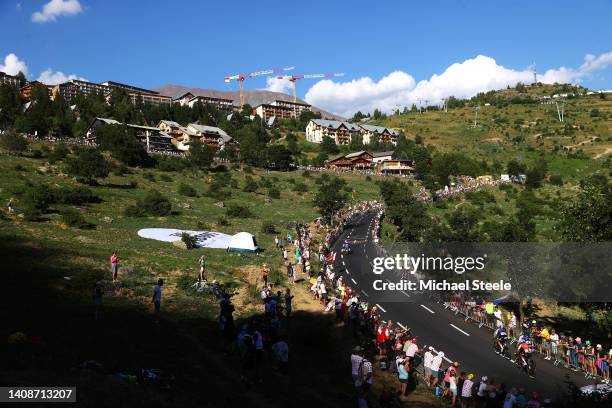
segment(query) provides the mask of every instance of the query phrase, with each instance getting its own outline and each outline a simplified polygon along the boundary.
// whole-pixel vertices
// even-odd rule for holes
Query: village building
[[[189,101],[195,97],[194,93],[188,92],[184,92],[186,93],[179,94],[172,98],[172,102],[174,103],[178,103],[180,106],[184,106],[188,105]]]
[[[46,89],[49,94],[50,92],[46,85],[40,82],[35,80],[36,81],[30,81],[26,83],[27,84],[20,88],[21,97],[27,101],[31,101],[31,94],[34,87],[42,87]]]
[[[225,111],[231,112],[235,109],[234,102],[232,99],[219,98],[207,96],[203,96],[199,95],[191,98],[188,102],[188,106],[192,108],[199,102],[203,105],[209,105],[213,106],[217,109]]]
[[[386,151],[382,152],[372,153],[373,158],[373,162],[374,164],[378,164],[383,162],[392,160],[395,156],[395,152],[393,151]]]
[[[330,137],[337,144],[348,144],[354,136],[361,134],[361,129],[358,125],[347,122],[321,119],[311,119],[306,128],[306,137],[307,141],[315,143],[321,143],[324,137]]]
[[[399,159],[389,159],[391,160],[386,160],[378,164],[376,168],[379,173],[386,174],[396,174],[401,175],[408,174],[412,173],[415,169],[415,163],[413,160]]]
[[[396,145],[400,133],[397,130],[385,127],[363,124],[359,125],[362,130],[363,144],[368,144],[372,141],[374,136],[378,136],[378,139],[380,143],[387,142]]]
[[[175,150],[172,141],[172,136],[162,131],[156,127],[145,126],[130,124],[124,124],[135,131],[135,136],[143,146],[148,153],[161,153],[174,152]],[[85,144],[95,146],[96,144],[96,131],[100,126],[109,125],[124,125],[120,122],[109,118],[95,118],[87,129],[84,135]]]
[[[202,144],[205,144],[215,150],[221,150],[226,146],[232,144],[236,144],[236,141],[220,128],[216,127],[191,123],[186,128],[187,131],[177,138],[177,143],[176,145],[179,150],[188,150],[190,142],[194,139],[199,139]]]
[[[18,88],[22,85],[21,84],[19,77],[7,74],[7,73],[0,71],[0,84],[5,84]]]
[[[343,156],[338,157],[334,159],[328,161],[324,163],[325,167],[330,168],[337,168],[355,170],[361,170],[368,169],[372,166],[373,155],[366,151],[359,151]]]
[[[79,87],[71,81],[55,85],[49,85],[51,93],[51,98],[54,100],[60,96],[67,102],[71,102],[74,97],[79,93]]]
[[[69,81],[78,87],[78,92],[88,96],[92,94],[97,94],[106,95],[112,90],[109,86],[101,84],[94,83],[87,81],[73,79]]]
[[[294,118],[299,118],[302,113],[306,111],[311,111],[311,105],[299,102],[293,102],[280,100],[276,100],[266,104],[261,104],[253,108],[253,113],[267,122],[270,117],[276,117],[278,120]]]

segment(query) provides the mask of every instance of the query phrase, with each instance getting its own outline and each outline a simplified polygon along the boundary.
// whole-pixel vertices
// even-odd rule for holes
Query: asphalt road
[[[369,302],[378,304],[384,320],[391,320],[399,325],[411,328],[412,332],[419,340],[419,346],[432,345],[436,351],[444,351],[446,363],[458,360],[461,364],[459,371],[473,372],[477,380],[484,375],[510,387],[524,388],[527,392],[536,391],[544,398],[560,398],[567,388],[565,382],[567,376],[580,387],[594,382],[585,380],[583,375],[555,365],[536,356],[536,378],[532,379],[513,363],[495,353],[492,344],[492,331],[486,328],[480,328],[471,321],[466,321],[462,315],[456,315],[422,294],[407,292],[401,293],[402,300],[386,301],[372,288],[375,279],[384,279],[395,280],[390,276],[372,274],[371,260],[378,256],[379,251],[371,236],[371,229],[373,225],[374,213],[367,213],[353,218],[331,249],[337,253],[334,266],[335,270],[341,273],[345,281]],[[340,248],[345,239],[352,241],[352,254],[340,256]]]

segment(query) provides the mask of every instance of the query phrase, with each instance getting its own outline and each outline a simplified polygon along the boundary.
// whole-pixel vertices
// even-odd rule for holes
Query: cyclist
[[[532,377],[536,374],[531,372],[532,364],[530,364],[531,355],[533,350],[531,341],[528,337],[523,335],[519,340],[517,347],[516,359],[517,363]]]
[[[504,327],[498,327],[495,331],[494,333],[494,337],[496,353],[502,355],[502,356],[505,354],[506,350],[506,344],[508,337],[507,333]]]

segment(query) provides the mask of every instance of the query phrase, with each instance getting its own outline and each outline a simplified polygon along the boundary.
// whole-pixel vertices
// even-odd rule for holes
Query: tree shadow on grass
[[[225,353],[229,349],[218,332],[216,319],[206,318],[204,313],[174,309],[170,300],[162,304],[162,322],[156,325],[148,300],[153,282],[129,283],[133,287],[144,285],[144,299],[109,293],[104,296],[103,319],[95,321],[91,285],[107,271],[83,264],[79,248],[67,249],[56,243],[0,234],[0,261],[4,265],[2,274],[5,293],[0,299],[0,384],[21,386],[77,386],[77,406],[90,407],[202,407],[261,407],[280,406],[307,407],[342,407],[355,405],[350,382],[349,348],[345,347],[346,330],[319,313],[298,312],[288,321],[290,353],[290,375],[285,377],[276,372],[268,361],[264,362],[263,383],[249,386],[239,382],[240,368],[239,358],[236,351]],[[157,368],[176,377],[168,389],[153,385],[129,383],[121,374],[137,375],[141,368]],[[26,340],[22,342],[9,341],[9,337],[17,332],[23,333]],[[100,367],[83,369],[79,366],[88,361],[95,361]],[[216,315],[217,305],[208,305],[212,310],[207,315]]]

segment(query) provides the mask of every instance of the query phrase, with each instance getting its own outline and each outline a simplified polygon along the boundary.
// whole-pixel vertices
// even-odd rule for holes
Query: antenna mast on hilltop
[[[473,128],[476,128],[477,126],[477,118],[478,110],[480,109],[480,105],[478,105],[474,107],[475,115],[474,121]]]
[[[534,82],[532,83],[536,84],[537,82],[537,73],[535,60],[532,65],[533,79]]]

